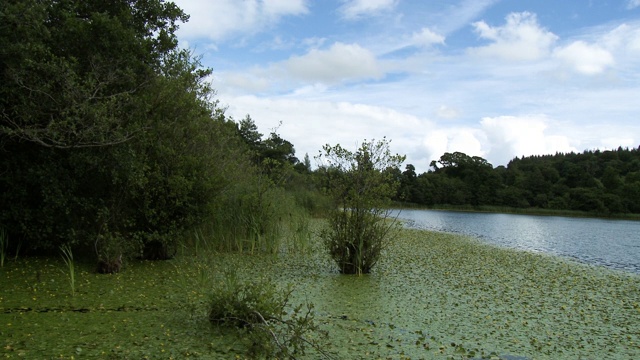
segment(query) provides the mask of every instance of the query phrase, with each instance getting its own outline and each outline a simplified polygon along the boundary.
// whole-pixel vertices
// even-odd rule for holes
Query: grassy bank
[[[384,257],[372,274],[360,277],[340,275],[316,243],[305,253],[291,252],[274,255],[256,255],[200,253],[197,257],[187,252],[168,262],[130,261],[117,275],[97,275],[90,264],[76,263],[75,295],[73,297],[63,258],[26,258],[8,261],[0,271],[0,356],[8,358],[75,358],[96,357],[118,359],[242,358],[247,344],[232,333],[211,327],[206,318],[207,295],[219,285],[224,273],[230,269],[243,279],[269,278],[281,285],[295,284],[293,304],[309,301],[315,304],[316,318],[328,336],[322,347],[337,359],[470,358],[518,356],[531,359],[636,358],[640,355],[640,276],[582,265],[539,254],[496,248],[460,236],[403,229],[401,236],[387,249]],[[314,353],[308,353],[307,358],[318,358]]]

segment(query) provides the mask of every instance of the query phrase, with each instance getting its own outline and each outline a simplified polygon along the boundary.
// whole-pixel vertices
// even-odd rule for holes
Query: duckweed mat
[[[340,275],[317,242],[308,252],[262,255],[202,253],[197,256],[182,252],[174,260],[157,262],[130,260],[118,275],[95,275],[92,264],[76,264],[75,297],[71,293],[68,275],[62,258],[22,258],[6,263],[0,270],[0,358],[71,359],[94,358],[119,359],[241,359],[246,357],[246,341],[233,332],[211,326],[206,319],[207,295],[217,287],[230,269],[242,279],[268,278],[283,286],[294,284],[293,305],[308,302],[315,304],[316,320],[327,337],[316,339],[334,359],[502,359],[509,360],[540,359],[640,359],[640,276],[577,263],[541,254],[499,248],[455,235],[404,229],[401,234],[385,251],[383,258],[371,274],[362,276]],[[302,358],[317,359],[320,355],[310,351]]]

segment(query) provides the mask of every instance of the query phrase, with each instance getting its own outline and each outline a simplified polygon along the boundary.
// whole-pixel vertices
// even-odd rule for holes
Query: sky
[[[419,173],[427,171],[432,160],[438,160],[444,153],[457,151],[486,159],[494,166],[505,165],[515,157],[640,146],[640,0],[173,0],[191,17],[177,32],[180,44],[200,57],[203,65],[212,69],[212,85],[227,115],[241,121],[248,113],[264,135],[273,131],[294,144],[298,159],[308,154],[312,160],[326,144],[339,144],[354,151],[362,142],[388,138],[392,152],[407,156],[406,164],[413,164]]]

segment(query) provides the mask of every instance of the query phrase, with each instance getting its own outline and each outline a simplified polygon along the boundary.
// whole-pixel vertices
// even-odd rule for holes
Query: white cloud
[[[484,135],[476,129],[470,128],[443,128],[431,131],[425,136],[422,142],[423,147],[426,154],[427,164],[433,160],[437,160],[446,152],[461,152],[471,156],[479,156],[483,157],[485,154],[482,144],[484,140]]]
[[[338,83],[346,80],[357,79],[380,78],[383,74],[374,54],[370,51],[356,44],[346,44],[338,42],[332,45],[329,49],[325,50],[313,49],[303,56],[294,56],[281,64],[287,72],[296,78],[305,81],[328,83]]]
[[[627,7],[629,9],[633,9],[640,6],[640,0],[628,0]]]
[[[601,73],[609,67],[613,66],[615,62],[612,54],[605,49],[597,45],[588,44],[583,41],[575,41],[567,46],[558,48],[554,52],[554,56],[564,62],[578,72],[587,75],[593,75]]]
[[[285,98],[262,98],[254,96],[227,96],[220,99],[223,105],[228,104],[227,114],[237,119],[242,119],[248,112],[255,121],[262,133],[266,133],[282,122],[282,126],[278,130],[282,137],[292,142],[295,146],[297,157],[302,158],[306,152],[312,157],[327,143],[332,145],[339,144],[347,148],[353,148],[365,139],[380,139],[385,136],[392,141],[392,152],[402,154],[413,154],[420,153],[422,137],[433,128],[433,124],[428,120],[385,107],[346,102],[319,101]]]
[[[557,152],[564,152],[577,151],[570,143],[569,139],[565,136],[549,135],[545,134],[549,121],[547,117],[543,116],[526,116],[522,117],[510,116],[500,116],[498,117],[486,117],[481,120],[481,126],[486,135],[491,147],[488,153],[488,157],[495,160],[497,164],[505,164],[515,156],[524,156],[548,154],[553,154]]]
[[[220,41],[235,34],[256,33],[264,28],[278,22],[282,17],[307,14],[309,11],[305,0],[218,0],[214,1],[196,0],[174,0],[177,5],[190,15],[190,20],[185,24],[181,24],[179,32],[181,36],[187,39],[196,39],[205,38],[215,41]]]
[[[323,46],[327,39],[322,37],[313,37],[309,38],[306,38],[301,41],[302,45],[309,49],[315,49],[319,48]]]
[[[222,75],[218,87],[228,90],[239,90],[253,92],[262,92],[270,88],[270,83],[267,78],[252,75],[252,74],[248,72],[246,73],[226,73]]]
[[[351,19],[358,19],[362,17],[380,14],[381,12],[392,10],[397,4],[399,0],[347,0],[341,8],[340,10],[344,18]]]
[[[426,47],[435,44],[444,44],[445,40],[444,36],[433,31],[425,27],[419,32],[413,34],[412,38],[412,42],[414,45]]]
[[[446,119],[454,119],[460,116],[460,112],[458,109],[450,107],[445,105],[442,105],[437,109],[436,114],[439,118]]]
[[[488,9],[501,0],[464,0],[457,3],[453,2],[446,5],[448,10],[438,15],[437,28],[439,29],[445,34],[450,34],[464,27],[468,26],[470,22],[474,20]]]
[[[480,139],[478,139],[483,137],[476,130],[472,129],[457,129],[449,138],[449,152],[453,152],[457,151],[465,153],[472,156],[484,156],[484,152],[482,148],[482,143]]]
[[[304,14],[308,12],[307,6],[305,0],[262,0],[262,5],[265,15],[272,18],[276,18],[285,15],[297,15]]]
[[[614,29],[605,34],[599,42],[609,51],[621,51],[622,54],[629,52],[633,56],[638,54],[632,54],[635,53],[640,52],[640,24],[636,23],[632,23],[631,25],[625,23],[620,25]]]
[[[436,160],[443,154],[448,151],[449,147],[449,137],[446,131],[442,130],[435,130],[428,133],[423,140],[422,143],[425,152],[425,156],[427,160],[427,164],[431,162],[431,160]]]
[[[473,23],[475,30],[481,38],[493,41],[488,45],[469,49],[470,53],[475,55],[500,58],[513,61],[527,61],[540,59],[548,55],[551,47],[558,38],[555,34],[541,27],[537,22],[536,15],[528,12],[512,13],[507,16],[505,25],[498,27],[492,27],[483,21]]]

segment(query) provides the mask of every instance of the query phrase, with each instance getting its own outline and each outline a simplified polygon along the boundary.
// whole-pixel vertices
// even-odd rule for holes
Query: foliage
[[[416,175],[414,166],[409,164],[405,172],[398,174],[401,180],[401,186],[395,198],[397,200],[432,206],[452,205],[477,207],[488,206],[519,208],[532,208],[552,210],[575,211],[601,216],[640,213],[640,177],[640,149],[625,149],[621,147],[615,150],[596,151],[515,158],[506,166],[494,167],[481,157],[472,157],[462,153],[445,153],[439,160],[431,163],[431,171]]]
[[[0,227],[0,267],[4,267],[4,263],[7,255],[9,242],[8,239],[7,235],[4,229]]]
[[[390,211],[385,208],[391,196],[396,193],[399,185],[393,174],[404,160],[404,156],[392,155],[389,148],[390,142],[385,139],[379,141],[363,142],[357,151],[352,152],[338,145],[332,147],[328,145],[323,146],[324,154],[319,155],[318,159],[324,162],[320,171],[324,172],[324,189],[334,201],[335,207],[329,217],[330,228],[322,233],[330,253],[342,273],[353,274],[368,273],[379,259],[382,250],[388,241],[396,224],[390,220]]]
[[[640,277],[635,274],[588,266],[546,255],[498,248],[450,234],[403,230],[376,267],[377,276],[339,276],[331,273],[331,261],[325,252],[317,251],[298,256],[245,255],[230,253],[205,254],[196,258],[189,251],[169,262],[140,261],[133,258],[127,271],[111,276],[94,274],[94,263],[76,261],[76,297],[70,295],[67,274],[60,271],[60,257],[27,256],[5,264],[0,277],[0,357],[35,359],[64,358],[164,359],[169,358],[221,359],[250,358],[247,347],[251,345],[243,330],[237,331],[211,325],[208,320],[209,294],[224,269],[236,269],[239,280],[269,278],[282,290],[290,282],[297,286],[289,299],[291,304],[314,302],[314,323],[320,327],[320,334],[307,334],[307,338],[322,345],[322,349],[337,359],[368,358],[454,359],[477,358],[536,358],[550,359],[607,358],[636,359],[640,350],[640,325],[638,321]],[[322,356],[310,345],[302,359],[317,359]],[[311,220],[311,230],[327,225],[324,220]],[[328,339],[317,338],[326,331]],[[321,245],[315,236],[313,245]]]
[[[265,167],[268,171],[272,166],[295,165],[300,161],[295,157],[295,150],[292,143],[284,139],[277,133],[277,129],[273,130],[266,139],[263,139],[263,134],[258,131],[258,128],[253,119],[248,115],[244,118],[236,123],[237,132],[247,146],[256,164]]]
[[[301,305],[294,308],[290,315],[286,312],[290,304],[291,287],[281,291],[269,280],[249,281],[240,281],[234,274],[230,273],[225,278],[222,286],[214,290],[211,296],[210,307],[208,315],[210,321],[214,324],[227,326],[244,330],[247,334],[252,344],[250,350],[252,357],[281,358],[293,358],[298,355],[304,355],[307,347],[316,345],[305,338],[305,334],[319,330],[314,320],[313,304],[307,304],[306,309]]]
[[[78,249],[96,249],[98,258],[114,266],[119,255],[132,256],[148,254],[150,248],[160,248],[159,253],[171,255],[182,232],[209,220],[216,203],[234,180],[244,175],[248,160],[234,126],[211,98],[214,93],[206,80],[211,71],[203,68],[191,53],[178,47],[175,33],[178,23],[188,18],[174,3],[157,0],[138,2],[46,2],[31,0],[11,0],[0,4],[0,66],[3,85],[0,92],[0,188],[12,190],[0,192],[0,223],[6,224],[7,233],[28,250],[53,249],[68,243],[80,245]]]
[[[126,142],[149,127],[143,114],[149,109],[146,103],[139,101],[139,95],[145,93],[159,69],[177,47],[175,33],[177,23],[189,19],[175,4],[156,0],[140,2],[106,2],[96,1],[74,2],[67,1],[47,2],[32,0],[11,0],[2,2],[0,10],[1,17],[0,40],[3,85],[0,94],[2,113],[0,132],[3,138],[18,139],[50,148],[74,148],[104,146]]]
[[[304,220],[307,216],[306,210],[296,203],[294,196],[280,187],[274,186],[266,175],[253,175],[239,181],[224,194],[214,208],[212,218],[201,226],[201,234],[212,248],[218,251],[227,251],[253,253],[269,253],[274,254],[289,249],[304,247],[304,242],[307,235],[304,230]],[[297,228],[289,236],[285,236],[287,229],[293,226]]]
[[[60,247],[61,254],[66,266],[68,271],[69,281],[72,296],[75,296],[76,283],[75,278],[75,264],[71,247],[67,244]]]

